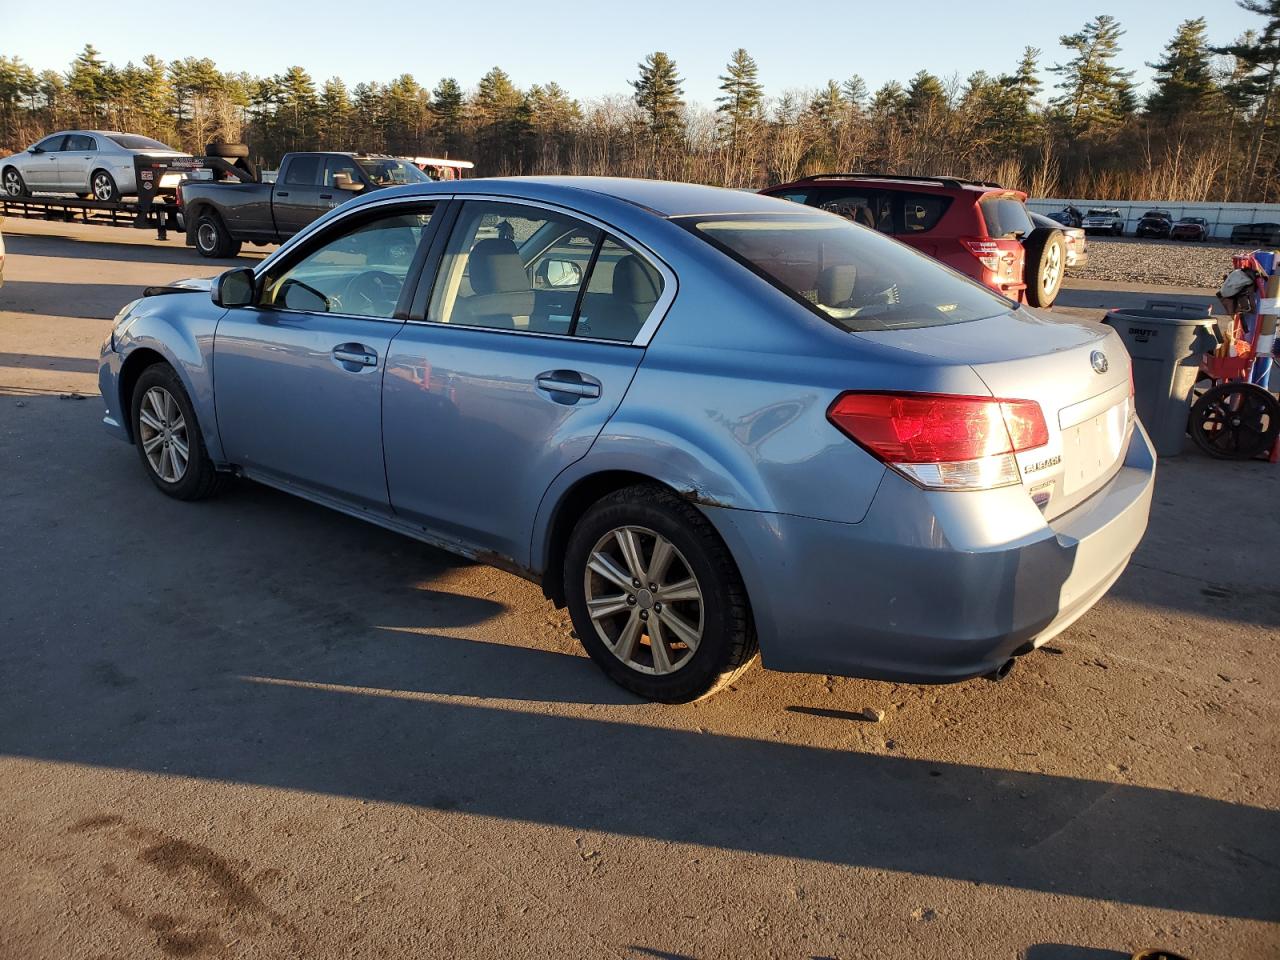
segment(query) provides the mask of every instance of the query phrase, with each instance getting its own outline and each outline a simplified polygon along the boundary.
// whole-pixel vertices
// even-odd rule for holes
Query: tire
[[[1122,236],[1124,231],[1123,225],[1116,224],[1111,227],[1111,236]]]
[[[568,607],[578,638],[591,658],[616,683],[641,697],[667,703],[682,703],[706,697],[735,680],[754,660],[758,645],[745,588],[733,558],[709,521],[691,504],[664,487],[643,485],[621,489],[592,505],[575,525],[564,555],[564,582]],[[597,604],[616,598],[620,605],[614,613],[597,613],[598,623],[588,609],[588,590]],[[670,548],[665,572],[653,570],[659,538]],[[634,544],[638,570],[625,560],[624,537]],[[680,598],[671,593],[663,606],[664,589],[682,587]],[[644,581],[651,572],[657,579],[656,593]],[[650,633],[657,624],[660,648],[654,646]],[[694,637],[694,643],[681,643],[682,636]],[[599,573],[611,569],[611,577]]]
[[[122,198],[115,180],[110,173],[104,170],[98,169],[91,174],[90,183],[93,198],[101,202],[117,202]]]
[[[11,198],[21,198],[31,196],[20,171],[13,167],[6,167],[2,173],[3,188],[5,196]]]
[[[157,488],[167,495],[185,501],[204,499],[217,493],[225,483],[226,475],[218,473],[208,455],[194,410],[185,389],[173,369],[164,363],[157,363],[142,371],[134,387],[130,408],[134,441],[146,472]],[[183,444],[188,452],[184,464],[180,458]]]
[[[213,142],[206,145],[205,150],[207,156],[229,159],[237,159],[248,158],[251,152],[246,144],[240,143]]]
[[[1026,283],[1026,299],[1031,306],[1046,308],[1051,307],[1060,291],[1066,271],[1066,245],[1063,233],[1059,230],[1043,227],[1035,229],[1025,242],[1024,279]]]
[[[1218,459],[1249,460],[1269,452],[1272,448],[1280,431],[1280,401],[1264,387],[1241,382],[1228,382],[1219,384],[1206,392],[1195,401],[1191,409],[1188,429],[1197,447],[1210,456]]]
[[[206,209],[197,218],[194,225],[195,245],[200,255],[211,258],[228,258],[238,256],[243,243],[233,237],[217,213]]]

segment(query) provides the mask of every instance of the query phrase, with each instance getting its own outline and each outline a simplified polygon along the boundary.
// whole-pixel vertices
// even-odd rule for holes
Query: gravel
[[[1089,236],[1088,241],[1088,264],[1071,272],[1074,276],[1082,279],[1198,287],[1213,291],[1217,289],[1226,273],[1230,271],[1232,254],[1250,251],[1229,244],[1212,242],[1198,243]]]

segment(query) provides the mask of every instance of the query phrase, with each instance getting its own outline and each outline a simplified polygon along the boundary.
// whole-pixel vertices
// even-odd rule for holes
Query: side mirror
[[[361,182],[353,180],[349,174],[343,173],[335,173],[333,179],[333,184],[335,188],[345,191],[356,192],[363,190],[365,185]]]
[[[45,151],[37,145],[33,145],[29,147],[27,152],[34,155],[42,153]]]
[[[578,263],[572,260],[544,260],[539,266],[536,273],[537,279],[541,281],[543,287],[558,288],[570,288],[577,287],[582,279],[582,270]]]
[[[250,306],[254,304],[256,296],[256,276],[250,268],[235,268],[221,274],[215,278],[211,287],[211,297],[214,304],[226,308]]]

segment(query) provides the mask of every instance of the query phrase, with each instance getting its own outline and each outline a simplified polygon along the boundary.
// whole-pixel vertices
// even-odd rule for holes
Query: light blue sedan
[[[888,238],[830,214],[743,192],[651,181],[580,178],[522,178],[411,185],[357,198],[332,211],[259,265],[151,292],[123,309],[102,352],[100,378],[108,428],[134,445],[155,487],[181,500],[210,496],[234,473],[538,581],[551,601],[568,606],[580,642],[610,677],[641,696],[674,703],[704,696],[729,682],[761,653],[765,667],[923,683],[997,675],[1087,612],[1121,574],[1146,528],[1154,477],[1154,452],[1134,414],[1129,357],[1115,334],[1100,324],[1047,320]]]

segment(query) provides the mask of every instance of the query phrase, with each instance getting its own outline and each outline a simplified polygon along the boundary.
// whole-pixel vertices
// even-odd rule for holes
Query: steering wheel
[[[377,270],[369,270],[354,276],[347,284],[339,300],[340,305],[344,311],[359,315],[380,316],[389,316],[394,310],[399,299],[403,283],[402,279],[385,271]]]

